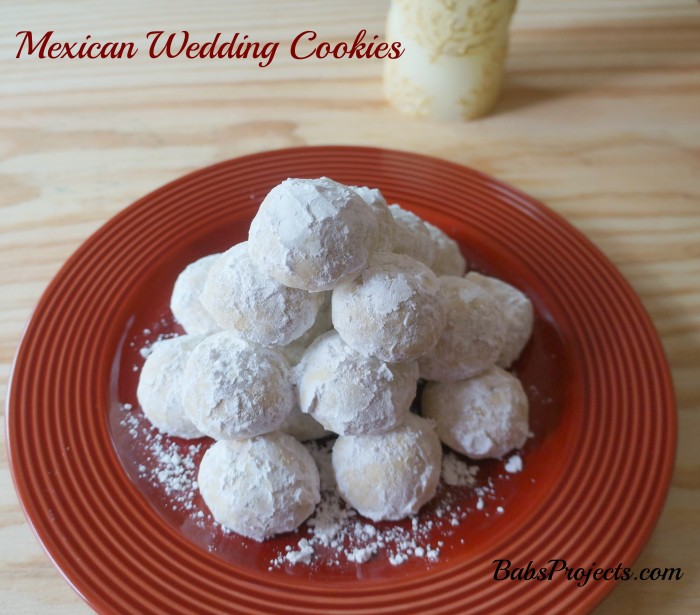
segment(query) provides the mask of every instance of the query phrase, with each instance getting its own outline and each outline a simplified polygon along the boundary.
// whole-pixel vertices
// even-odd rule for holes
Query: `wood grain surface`
[[[131,60],[112,61],[15,59],[18,30],[54,31],[60,40],[143,40],[147,31],[187,29],[202,40],[218,31],[247,33],[256,40],[279,40],[286,46],[297,33],[310,28],[330,40],[352,40],[359,29],[381,34],[388,0],[221,1],[178,2],[9,0],[0,4],[0,394],[4,398],[13,355],[32,308],[57,269],[92,231],[144,193],[198,167],[251,152],[307,144],[363,144],[421,152],[474,167],[514,185],[546,203],[584,232],[618,266],[637,292],[660,333],[673,372],[680,425],[676,469],[665,510],[636,566],[683,567],[682,581],[632,582],[619,586],[595,611],[599,614],[700,613],[700,137],[700,4],[690,0],[522,0],[515,15],[505,91],[495,112],[483,120],[461,124],[437,124],[401,116],[383,101],[380,62],[352,60],[294,61],[282,50],[267,69],[245,60],[152,60],[145,53]],[[24,518],[13,489],[3,438],[0,455],[0,613],[77,613],[90,611],[45,557]]]

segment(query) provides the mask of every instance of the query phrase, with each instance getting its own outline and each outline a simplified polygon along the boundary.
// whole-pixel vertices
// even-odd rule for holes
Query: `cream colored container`
[[[402,111],[414,115],[446,120],[471,119],[484,115],[493,107],[499,95],[508,46],[508,32],[510,20],[515,8],[516,0],[392,0],[387,20],[386,41],[400,41],[405,51],[399,59],[385,60],[384,71],[385,93],[390,103]]]

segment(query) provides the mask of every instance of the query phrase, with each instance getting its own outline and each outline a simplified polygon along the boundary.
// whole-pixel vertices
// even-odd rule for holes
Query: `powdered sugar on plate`
[[[204,514],[196,510],[194,503],[198,490],[197,478],[198,460],[204,445],[199,441],[181,444],[161,433],[135,412],[131,404],[126,403],[121,405],[124,415],[120,424],[127,429],[130,436],[145,442],[145,446],[134,448],[139,451],[138,477],[148,481],[151,487],[159,489],[168,500],[173,510],[178,509],[199,512],[198,518],[203,518]]]
[[[269,562],[270,571],[301,565],[306,566],[340,567],[349,563],[361,565],[382,554],[391,566],[399,566],[411,560],[422,560],[427,566],[439,560],[447,542],[464,520],[471,514],[499,515],[505,512],[502,499],[496,492],[492,476],[479,477],[480,466],[448,450],[444,452],[441,473],[442,480],[435,499],[418,514],[403,522],[373,523],[346,506],[336,489],[331,460],[332,440],[305,443],[317,463],[321,480],[321,500],[314,513],[298,531],[290,534],[288,544],[280,549]],[[126,402],[121,405],[122,415],[121,423],[131,438],[145,442],[145,446],[134,447],[138,454],[138,477],[160,492],[170,508],[184,512],[200,527],[217,525],[209,513],[202,510],[198,491],[197,476],[199,459],[208,445],[208,440],[190,442],[169,438],[150,425],[137,408]],[[503,471],[497,477],[507,479],[519,464],[522,470],[522,457],[516,453],[503,462]]]
[[[499,516],[505,513],[504,499],[495,491],[494,478],[507,480],[513,473],[522,470],[523,460],[519,453],[514,453],[502,462],[501,469],[491,476],[480,476],[481,466],[449,450],[444,451],[441,473],[442,480],[435,499],[414,516],[405,521],[373,523],[346,506],[336,489],[331,460],[332,440],[305,443],[317,463],[321,480],[321,500],[312,516],[295,532],[288,534],[288,542],[269,560],[268,571],[282,570],[297,566],[337,568],[350,564],[362,565],[382,555],[393,568],[412,560],[421,560],[428,566],[439,561],[447,544],[454,541],[455,531],[469,515]],[[134,448],[138,478],[160,493],[167,507],[184,513],[200,528],[218,526],[201,502],[198,491],[197,476],[199,459],[208,446],[208,440],[184,441],[163,435],[144,418],[137,406],[125,402],[122,406],[121,425],[133,440],[139,440],[143,445]]]
[[[479,468],[477,465],[469,465],[460,459],[457,455],[450,451],[446,451],[443,455],[441,474],[441,478],[447,485],[458,486],[474,486],[476,483],[476,478]]]
[[[522,459],[519,454],[514,454],[506,461],[505,468],[506,472],[511,473],[517,473],[523,470],[523,464]]]
[[[475,482],[480,467],[467,463],[449,450],[444,456],[442,472],[443,481],[451,487],[440,486],[436,498],[437,504],[410,518],[409,522],[372,524],[344,504],[335,487],[331,458],[332,441],[321,443],[308,443],[307,447],[318,464],[321,480],[321,501],[312,517],[306,522],[306,534],[293,546],[289,545],[270,562],[269,571],[300,563],[310,565],[321,561],[326,565],[339,566],[348,562],[362,564],[383,552],[392,566],[398,566],[412,559],[421,559],[428,564],[438,561],[446,539],[454,534],[454,530],[476,507],[466,505],[464,495],[455,491],[452,487],[466,487],[474,490],[478,498],[476,509],[483,510],[488,502],[495,502],[497,498],[490,477],[479,487]]]
[[[334,439],[305,443],[317,463],[321,478],[322,498],[314,513],[297,531],[287,534],[268,562],[268,570],[291,571],[300,566],[315,569],[340,569],[348,565],[363,565],[380,557],[394,568],[411,561],[421,561],[428,567],[437,562],[457,543],[463,543],[465,539],[454,537],[460,526],[471,515],[498,517],[506,512],[505,499],[497,493],[494,481],[507,480],[523,469],[523,457],[516,451],[502,461],[492,461],[485,472],[481,462],[473,462],[445,448],[441,471],[441,481],[436,497],[415,516],[399,522],[372,523],[347,506],[336,491],[330,455]],[[137,404],[123,403],[119,422],[126,437],[139,445],[132,447],[131,474],[139,482],[143,481],[156,493],[163,506],[177,515],[184,514],[199,532],[220,532],[234,540],[236,535],[219,527],[201,501],[197,481],[199,460],[209,445],[209,439],[186,441],[161,434],[143,416]],[[138,334],[129,345],[140,357],[134,359],[133,368],[139,370],[154,341],[173,336],[166,322],[156,322],[155,326]],[[217,544],[209,544],[209,551],[219,551]]]

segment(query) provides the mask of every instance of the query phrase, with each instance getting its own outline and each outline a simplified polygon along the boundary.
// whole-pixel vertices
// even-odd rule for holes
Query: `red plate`
[[[90,238],[64,266],[44,294],[28,326],[15,361],[8,400],[8,442],[15,485],[26,514],[45,550],[70,584],[92,606],[100,612],[376,613],[413,612],[429,613],[587,611],[612,589],[614,582],[591,580],[582,587],[560,574],[550,581],[494,581],[494,559],[510,559],[514,566],[542,566],[555,557],[576,568],[632,566],[659,515],[668,487],[675,453],[676,417],[671,381],[659,340],[639,301],[617,270],[587,239],[557,215],[529,197],[474,170],[414,154],[366,148],[316,147],[266,152],[218,164],[168,184],[122,211]],[[492,480],[495,496],[483,510],[476,510],[472,492],[454,491],[471,512],[455,529],[436,523],[431,540],[443,542],[440,558],[432,564],[418,557],[393,567],[382,554],[365,564],[286,566],[268,571],[270,558],[300,537],[288,534],[262,544],[222,533],[195,513],[203,506],[197,497],[186,508],[174,504],[150,477],[142,430],[132,432],[122,404],[135,404],[135,385],[142,360],[137,348],[159,334],[175,330],[167,305],[173,282],[185,264],[245,239],[250,221],[266,192],[286,177],[316,177],[322,174],[345,183],[379,186],[388,199],[416,212],[457,238],[472,266],[514,283],[531,297],[538,313],[533,339],[515,368],[530,396],[532,437],[523,449],[524,470],[516,475],[504,472],[501,460],[481,463],[480,481]],[[429,506],[422,517],[436,514]]]

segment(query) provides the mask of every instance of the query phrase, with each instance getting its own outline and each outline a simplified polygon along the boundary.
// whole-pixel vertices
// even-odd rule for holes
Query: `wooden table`
[[[379,61],[294,61],[281,50],[271,65],[260,69],[253,60],[153,60],[144,55],[121,61],[15,59],[18,30],[53,31],[63,40],[108,39],[145,41],[146,31],[187,29],[201,39],[218,31],[247,33],[259,40],[280,40],[284,47],[300,31],[314,29],[331,40],[352,40],[359,29],[381,34],[388,1],[329,2],[320,0],[173,3],[159,0],[142,9],[136,0],[118,2],[5,1],[0,8],[0,285],[0,385],[4,392],[13,355],[32,308],[57,269],[92,231],[141,195],[195,168],[250,152],[307,144],[362,144],[417,151],[469,165],[515,185],[564,215],[608,255],[635,288],[659,330],[671,365],[677,393],[680,428],[676,470],[665,510],[637,566],[681,566],[686,574],[680,582],[636,582],[617,587],[596,613],[700,613],[700,132],[700,6],[692,0],[594,0],[522,0],[515,17],[505,91],[496,112],[481,121],[456,125],[422,122],[397,114],[382,98]],[[34,538],[17,503],[5,453],[0,454],[0,611],[7,613],[75,613],[89,610],[60,577]]]

